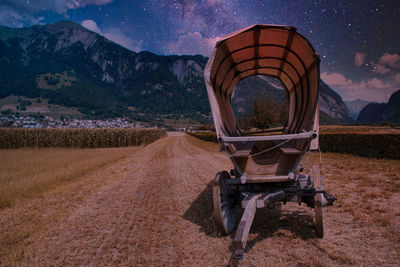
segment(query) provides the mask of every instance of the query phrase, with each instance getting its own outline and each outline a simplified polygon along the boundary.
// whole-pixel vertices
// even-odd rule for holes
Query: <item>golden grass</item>
[[[400,220],[400,210],[398,204],[400,204],[400,161],[396,160],[376,159],[366,159],[351,155],[346,155],[334,153],[323,153],[323,160],[325,164],[325,174],[321,169],[321,175],[326,177],[323,181],[326,188],[338,198],[338,200],[333,207],[329,208],[341,213],[347,213],[353,215],[353,223],[359,227],[366,227],[367,234],[380,238],[388,238],[394,242],[400,243]],[[313,153],[306,163],[307,168],[319,163],[319,157],[318,153]]]
[[[102,149],[61,149],[47,148],[45,149],[28,149],[0,150],[0,210],[11,207],[18,201],[31,198],[36,197],[58,186],[77,179],[87,173],[124,157],[128,154],[136,150],[138,148]]]

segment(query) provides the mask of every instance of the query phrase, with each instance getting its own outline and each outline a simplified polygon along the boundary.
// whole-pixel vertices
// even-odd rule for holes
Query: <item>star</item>
[[[123,0],[73,0],[74,3],[87,3],[84,5],[71,7],[71,1],[41,1],[21,0],[22,5],[13,4],[9,0],[1,5],[9,8],[9,13],[4,13],[0,20],[6,26],[20,27],[40,23],[53,23],[67,18],[77,23],[81,23],[86,20],[91,20],[99,26],[102,32],[116,28],[125,38],[143,44],[141,48],[160,55],[188,53],[209,56],[211,52],[203,47],[212,47],[216,37],[223,36],[240,29],[255,24],[269,24],[292,25],[311,42],[318,54],[322,55],[321,71],[329,73],[338,73],[354,81],[367,81],[377,77],[379,71],[363,64],[358,67],[354,64],[355,53],[367,54],[368,61],[378,62],[385,53],[400,54],[400,43],[398,39],[400,1],[391,0],[313,1],[251,0],[246,1],[234,0],[227,1],[217,0],[172,0],[168,1],[154,0],[133,1]],[[7,14],[16,14],[15,18]]]

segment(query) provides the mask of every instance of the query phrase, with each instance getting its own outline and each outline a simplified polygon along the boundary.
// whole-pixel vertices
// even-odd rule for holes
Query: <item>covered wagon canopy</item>
[[[218,136],[237,136],[238,132],[234,115],[231,104],[231,98],[236,85],[244,78],[255,75],[268,75],[279,79],[285,89],[289,105],[289,114],[286,132],[290,134],[304,131],[310,131],[314,128],[318,129],[319,68],[320,58],[308,40],[297,32],[296,28],[290,26],[268,25],[254,25],[228,35],[219,40],[208,62],[204,72],[209,99]]]

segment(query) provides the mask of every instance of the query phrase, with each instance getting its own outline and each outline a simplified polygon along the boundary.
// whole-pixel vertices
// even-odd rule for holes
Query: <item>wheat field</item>
[[[213,215],[212,200],[212,186],[215,173],[233,167],[224,153],[218,153],[218,145],[188,136],[178,135],[160,139],[149,145],[133,148],[78,150],[66,149],[2,150],[1,158],[7,162],[0,167],[8,168],[9,175],[22,192],[29,192],[37,179],[44,187],[21,197],[0,211],[0,265],[47,266],[81,265],[168,266],[388,266],[397,264],[400,260],[400,209],[400,178],[399,173],[400,161],[390,160],[366,159],[350,155],[323,153],[324,167],[322,171],[324,188],[339,199],[333,206],[324,208],[325,236],[322,240],[315,236],[313,209],[293,203],[278,205],[273,210],[265,209],[258,210],[252,226],[244,259],[240,261],[233,260],[233,235],[222,236],[217,229]],[[319,155],[315,153],[303,161],[307,173],[310,166],[319,162]],[[17,187],[9,182],[5,183],[2,175],[2,188],[7,190]],[[55,184],[52,177],[61,177]]]
[[[116,148],[98,149],[65,149],[55,148],[33,149],[12,149],[0,150],[0,210],[11,207],[18,201],[25,200],[37,197],[46,192],[55,189],[59,186],[77,179],[87,173],[93,171],[123,158],[137,149],[136,147],[114,149]]]

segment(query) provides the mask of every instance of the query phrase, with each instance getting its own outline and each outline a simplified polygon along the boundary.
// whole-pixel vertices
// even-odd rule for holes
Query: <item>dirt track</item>
[[[399,263],[399,224],[395,225],[394,236],[386,238],[379,236],[380,229],[371,230],[367,225],[360,224],[353,213],[346,211],[346,205],[325,208],[325,222],[326,234],[323,240],[315,238],[313,223],[313,210],[292,204],[277,207],[272,210],[257,211],[244,258],[241,262],[233,260],[232,236],[221,236],[215,225],[212,212],[211,182],[217,171],[230,169],[230,161],[218,149],[216,145],[203,142],[194,138],[175,134],[140,149],[118,162],[89,176],[59,193],[55,192],[33,202],[28,206],[3,212],[4,220],[24,215],[49,221],[45,228],[37,230],[29,237],[20,262],[25,265],[120,265],[215,266],[238,265],[242,266],[287,265],[387,265]],[[41,206],[40,214],[29,214],[30,210],[35,210]],[[100,181],[98,177],[109,177]]]

